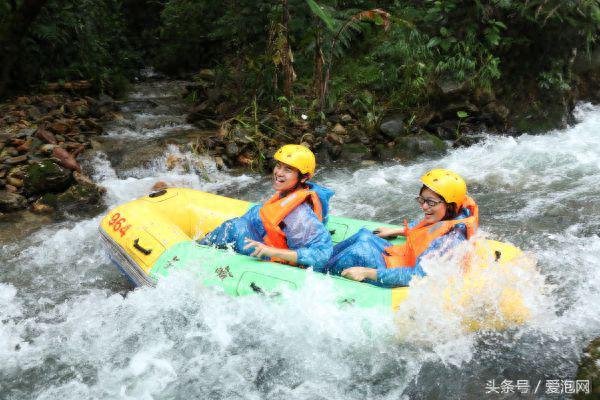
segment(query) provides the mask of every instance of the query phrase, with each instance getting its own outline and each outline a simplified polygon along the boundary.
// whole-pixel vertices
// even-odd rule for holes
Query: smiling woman
[[[423,212],[423,217],[420,221],[411,223],[400,229],[381,227],[372,232],[364,229],[334,247],[334,254],[327,266],[328,271],[356,281],[365,281],[379,286],[390,287],[407,286],[414,275],[423,276],[424,272],[420,264],[423,257],[435,253],[440,254],[468,239],[474,234],[478,226],[478,208],[473,199],[468,196],[465,182],[459,175],[451,171],[442,169],[433,169],[420,178],[423,185],[416,199]],[[406,236],[406,243],[394,246],[383,237]]]
[[[305,267],[311,266],[316,270],[322,270],[332,253],[332,246],[331,236],[325,227],[329,200],[334,192],[307,181],[314,175],[316,164],[314,154],[308,148],[298,145],[284,145],[273,155],[277,163],[273,172],[273,182],[272,187],[276,192],[267,202],[253,207],[241,217],[228,220],[211,232],[200,243],[219,247],[232,246],[236,252],[264,259]]]

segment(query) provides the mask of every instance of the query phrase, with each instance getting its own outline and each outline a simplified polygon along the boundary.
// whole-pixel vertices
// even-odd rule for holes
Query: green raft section
[[[395,308],[408,294],[408,288],[388,289],[349,280],[341,277],[326,275],[287,265],[259,260],[255,258],[234,253],[232,250],[218,249],[208,246],[200,245],[193,241],[185,241],[174,245],[163,253],[151,269],[149,275],[155,281],[177,270],[185,270],[198,276],[206,286],[217,286],[222,288],[226,294],[236,296],[259,294],[271,297],[280,295],[283,291],[300,289],[305,285],[307,280],[327,280],[335,294],[336,302],[340,304],[349,304],[361,307],[382,307],[390,309]],[[352,235],[362,228],[373,229],[380,226],[394,226],[385,224],[339,217],[331,217],[327,226],[332,234],[333,239],[336,243]],[[402,243],[404,238],[393,240],[393,243]]]

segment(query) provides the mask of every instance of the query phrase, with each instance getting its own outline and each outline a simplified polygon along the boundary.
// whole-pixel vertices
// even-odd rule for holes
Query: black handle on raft
[[[336,232],[336,230],[334,229],[330,230],[329,231],[330,235],[334,235]]]
[[[256,293],[264,295],[266,293],[260,287],[253,282],[250,283],[250,288]]]
[[[167,193],[167,190],[165,189],[161,189],[163,190],[160,190],[153,192],[148,195],[148,197],[153,198],[161,196]]]
[[[275,291],[277,292],[273,292],[267,293],[260,287],[254,282],[251,282],[250,284],[250,288],[256,293],[262,295],[264,295],[271,298],[282,295],[280,294],[282,293]]]
[[[502,255],[501,251],[497,250],[494,252],[495,258],[495,262],[499,261]]]
[[[139,238],[136,238],[133,243],[134,247],[145,255],[147,255],[151,254],[152,250],[153,249],[146,249],[139,245]]]

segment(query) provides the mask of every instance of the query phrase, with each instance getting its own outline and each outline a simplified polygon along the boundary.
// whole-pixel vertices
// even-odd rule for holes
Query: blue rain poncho
[[[308,189],[316,192],[321,202],[323,222],[319,221],[317,216],[309,205],[304,203],[294,209],[283,220],[284,225],[283,230],[286,236],[288,248],[297,252],[297,264],[312,267],[317,271],[324,272],[326,263],[332,254],[333,246],[330,234],[325,226],[327,219],[329,201],[335,192],[311,182],[307,182]],[[201,240],[199,244],[210,245],[224,248],[230,246],[237,252],[246,255],[252,254],[253,248],[244,250],[246,238],[264,243],[266,232],[259,214],[262,203],[250,208],[243,216],[226,221]]]
[[[384,257],[384,249],[393,245],[390,242],[377,236],[367,229],[362,229],[349,238],[334,246],[333,255],[327,264],[326,271],[339,276],[344,269],[356,266],[368,267],[377,269],[377,281],[366,280],[364,281],[378,286],[390,288],[408,285],[413,276],[424,276],[425,274],[421,266],[422,259],[429,254],[441,255],[461,242],[466,240],[466,224],[457,224],[445,235],[434,240],[426,251],[419,256],[414,267],[409,266],[392,268],[387,268]],[[470,213],[468,209],[463,208],[460,213],[455,219],[467,218]],[[414,227],[419,221],[412,221],[409,226]]]

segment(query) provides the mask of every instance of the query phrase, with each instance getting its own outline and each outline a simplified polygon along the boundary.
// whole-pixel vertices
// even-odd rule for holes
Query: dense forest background
[[[202,85],[221,89],[215,96],[230,99],[216,113],[238,113],[260,109],[301,110],[312,118],[351,106],[366,128],[377,125],[385,114],[402,113],[405,124],[421,122],[434,109],[460,119],[481,113],[480,106],[498,98],[503,102],[488,115],[499,117],[523,105],[548,117],[549,103],[562,115],[576,99],[595,96],[589,82],[596,82],[594,58],[600,24],[600,1],[524,0],[458,1],[410,0],[406,1],[258,0],[0,0],[0,98],[52,83],[88,79],[97,91],[119,96],[144,66],[172,77],[194,77]],[[447,95],[467,91],[457,106]],[[206,92],[190,93],[199,102]]]

